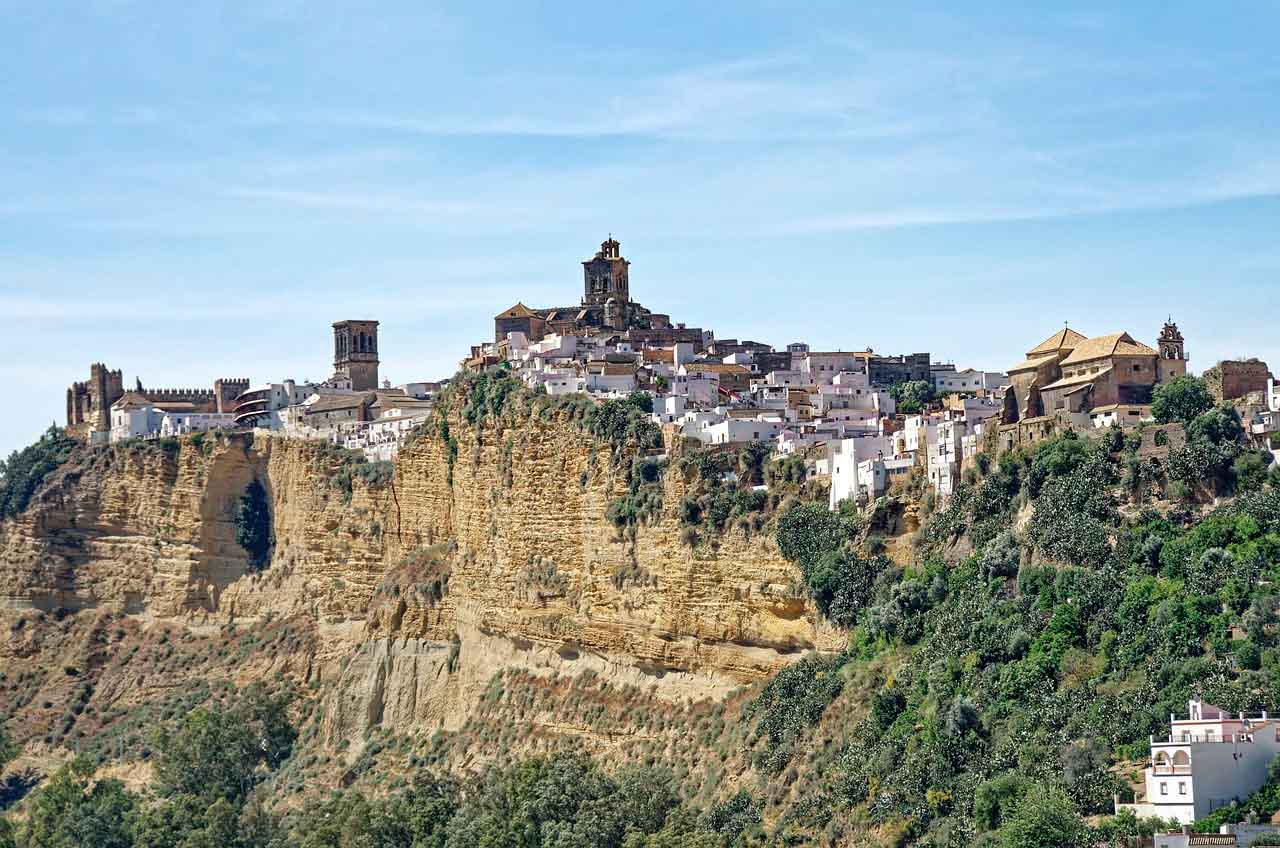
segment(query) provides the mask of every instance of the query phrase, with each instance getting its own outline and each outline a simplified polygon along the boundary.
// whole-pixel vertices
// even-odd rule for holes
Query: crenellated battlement
[[[175,388],[164,388],[160,389],[144,389],[143,394],[150,400],[156,401],[201,400],[212,400],[215,395],[213,389]]]

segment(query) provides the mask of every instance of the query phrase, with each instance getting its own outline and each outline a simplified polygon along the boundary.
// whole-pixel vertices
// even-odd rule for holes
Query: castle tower
[[[353,389],[357,391],[368,391],[378,388],[378,350],[377,345],[378,321],[358,320],[348,320],[334,323],[334,364],[336,373],[350,380]]]
[[[620,255],[620,243],[610,236],[592,258],[583,262],[584,270],[584,295],[582,301],[583,305],[604,305],[611,297],[623,304],[630,303],[628,274],[629,262]]]
[[[1187,364],[1188,357],[1185,351],[1183,338],[1177,326],[1170,317],[1164,325],[1157,341],[1157,348],[1159,356],[1157,363],[1157,381],[1163,383],[1187,373]]]

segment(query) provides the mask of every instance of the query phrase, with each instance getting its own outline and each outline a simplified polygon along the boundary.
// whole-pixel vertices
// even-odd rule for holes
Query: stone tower
[[[102,363],[92,363],[89,381],[73,383],[67,391],[67,428],[72,434],[82,438],[91,438],[94,432],[105,432],[110,430],[110,408],[124,393],[122,371],[110,369]]]
[[[334,323],[334,363],[336,375],[350,380],[352,388],[357,391],[368,391],[378,388],[378,349],[377,345],[378,321],[358,320],[348,320]]]
[[[1170,317],[1163,327],[1157,342],[1157,348],[1159,356],[1157,363],[1157,381],[1163,383],[1187,373],[1187,363],[1188,357],[1185,351],[1183,338],[1177,326]]]
[[[610,237],[601,244],[601,249],[590,259],[583,262],[584,270],[584,295],[582,301],[583,305],[604,305],[612,298],[625,305],[630,302],[628,283],[628,274],[629,262],[620,255],[620,242]]]

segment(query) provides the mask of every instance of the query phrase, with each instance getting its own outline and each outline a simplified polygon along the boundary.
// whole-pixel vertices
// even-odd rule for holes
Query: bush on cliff
[[[19,451],[13,452],[7,460],[0,461],[0,519],[15,517],[26,509],[35,493],[48,476],[68,461],[78,445],[77,441],[69,437],[63,429],[52,425],[37,442]]]
[[[266,491],[261,482],[255,478],[250,483],[241,497],[236,512],[235,520],[236,528],[236,542],[248,552],[250,567],[256,571],[265,567],[270,559],[270,552],[274,542],[269,504]]]

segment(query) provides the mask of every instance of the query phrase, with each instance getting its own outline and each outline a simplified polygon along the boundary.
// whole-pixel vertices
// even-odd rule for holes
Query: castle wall
[[[1204,372],[1203,378],[1209,391],[1217,401],[1231,400],[1243,397],[1252,392],[1266,392],[1267,382],[1271,375],[1267,363],[1256,359],[1248,360],[1224,360]]]

